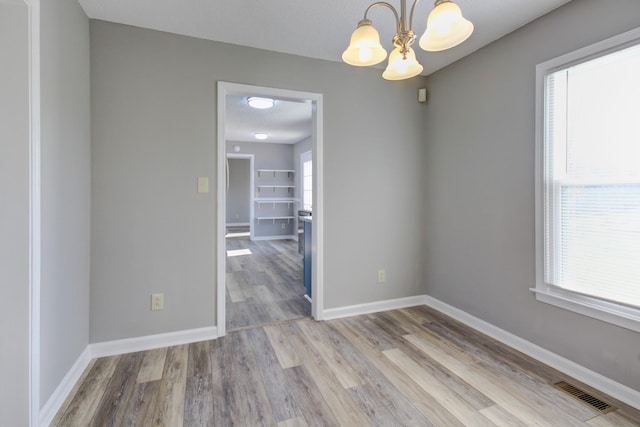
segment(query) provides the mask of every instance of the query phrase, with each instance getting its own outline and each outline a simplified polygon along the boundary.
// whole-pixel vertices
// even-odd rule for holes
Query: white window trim
[[[552,72],[626,47],[640,43],[640,27],[635,29],[542,63],[536,66],[536,72],[535,165],[535,208],[536,282],[535,287],[530,290],[535,293],[537,300],[635,331],[640,333],[640,309],[635,308],[566,290],[545,283],[544,276],[544,158],[544,121],[545,77]]]

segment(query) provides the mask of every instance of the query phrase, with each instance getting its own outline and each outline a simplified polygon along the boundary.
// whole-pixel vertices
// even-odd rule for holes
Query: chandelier
[[[419,0],[414,0],[407,21],[406,6],[406,0],[401,0],[400,15],[392,5],[386,2],[377,2],[370,5],[365,11],[364,18],[358,24],[357,29],[353,32],[349,46],[342,55],[343,62],[356,66],[370,66],[382,62],[387,56],[387,52],[380,43],[379,35],[372,23],[367,17],[368,11],[375,7],[382,6],[389,8],[395,16],[397,28],[396,33],[393,37],[394,48],[389,55],[388,65],[382,75],[385,80],[401,80],[411,78],[423,72],[423,66],[416,60],[415,53],[411,47],[417,38],[413,30],[413,15],[415,7]],[[450,0],[436,0],[434,8],[428,16],[426,32],[419,38],[419,46],[426,51],[442,51],[453,47],[465,41],[473,31],[473,24],[462,16],[460,8]]]

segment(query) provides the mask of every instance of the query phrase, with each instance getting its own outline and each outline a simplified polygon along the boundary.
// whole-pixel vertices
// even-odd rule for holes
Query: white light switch
[[[198,177],[197,182],[197,189],[198,193],[208,193],[209,191],[209,182],[208,177]]]

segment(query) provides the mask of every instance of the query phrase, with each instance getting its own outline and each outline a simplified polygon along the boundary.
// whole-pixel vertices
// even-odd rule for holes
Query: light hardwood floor
[[[226,273],[226,322],[227,330],[231,331],[243,328],[276,323],[310,316],[311,304],[305,297],[302,276],[302,256],[298,252],[298,241],[291,240],[250,241],[248,237],[227,238],[227,251],[250,251],[249,255],[227,256]]]
[[[69,426],[304,426],[640,426],[640,412],[624,406],[604,415],[549,385],[560,378],[584,386],[549,368],[425,306],[323,322],[304,319],[236,331],[216,340],[98,359],[91,364],[52,425]],[[598,398],[619,405],[610,399],[587,389]]]

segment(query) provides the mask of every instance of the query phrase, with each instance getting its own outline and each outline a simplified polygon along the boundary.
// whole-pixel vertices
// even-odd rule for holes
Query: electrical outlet
[[[286,224],[284,223],[282,223],[281,226],[282,229],[285,229],[286,228]]]
[[[384,283],[386,279],[386,275],[385,270],[378,270],[378,283]]]
[[[164,297],[163,293],[160,293],[156,294],[152,294],[151,297],[151,310],[154,311],[159,310],[163,310],[164,308]]]

